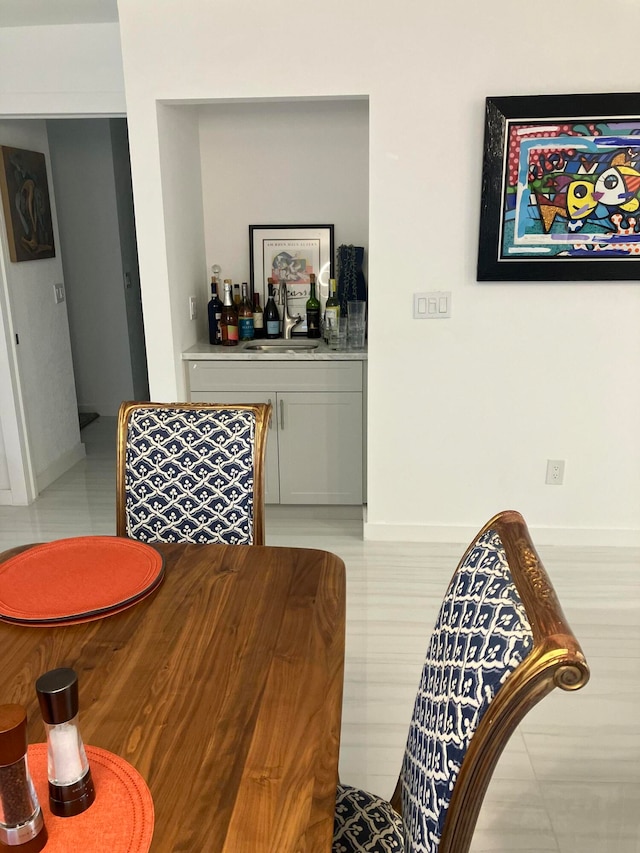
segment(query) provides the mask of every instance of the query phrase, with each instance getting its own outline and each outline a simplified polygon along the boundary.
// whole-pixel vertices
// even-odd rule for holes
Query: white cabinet
[[[239,403],[270,402],[274,409],[267,444],[266,473],[266,502],[289,504],[362,504],[363,497],[363,361],[308,361],[263,363],[256,361],[192,361],[187,364],[190,401]]]
[[[284,392],[277,394],[278,432],[280,486],[280,502],[288,504],[362,504],[362,394],[355,392]]]

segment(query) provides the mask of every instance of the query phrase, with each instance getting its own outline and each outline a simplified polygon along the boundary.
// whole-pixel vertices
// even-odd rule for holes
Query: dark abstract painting
[[[11,261],[15,262],[50,258],[55,256],[52,220],[44,154],[0,145],[2,160],[0,171],[0,185]]]

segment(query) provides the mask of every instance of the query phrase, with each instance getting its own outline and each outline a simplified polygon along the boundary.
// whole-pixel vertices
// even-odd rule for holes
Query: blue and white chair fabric
[[[197,543],[252,544],[254,540],[254,481],[256,442],[256,412],[244,408],[216,407],[200,407],[159,406],[132,408],[127,418],[124,451],[124,507],[125,529],[121,534],[146,543],[190,542]]]
[[[400,850],[412,853],[436,853],[453,790],[464,758],[475,731],[504,682],[526,657],[533,646],[533,634],[524,607],[510,573],[502,541],[496,530],[488,529],[476,541],[455,573],[442,604],[428,649],[412,717],[401,774],[402,818],[395,812],[388,801],[343,785],[338,786],[333,853],[387,853]]]

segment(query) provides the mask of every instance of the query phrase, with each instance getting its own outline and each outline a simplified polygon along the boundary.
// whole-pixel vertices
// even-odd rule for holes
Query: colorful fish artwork
[[[640,256],[640,204],[640,120],[608,119],[585,122],[507,121],[500,257],[506,259],[584,257],[587,252],[597,253],[598,258],[620,258]]]

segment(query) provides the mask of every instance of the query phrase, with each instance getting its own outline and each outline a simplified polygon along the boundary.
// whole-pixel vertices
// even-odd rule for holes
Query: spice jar
[[[27,762],[27,712],[22,706],[15,704],[0,705],[0,844],[12,847],[20,847],[20,853],[36,853],[44,847],[48,838],[40,805],[30,775]]]
[[[94,801],[95,793],[91,772],[78,725],[78,677],[72,668],[60,668],[47,672],[36,680],[36,690],[47,735],[48,777],[49,783],[49,803],[52,813],[63,818],[76,815],[86,810]]]

